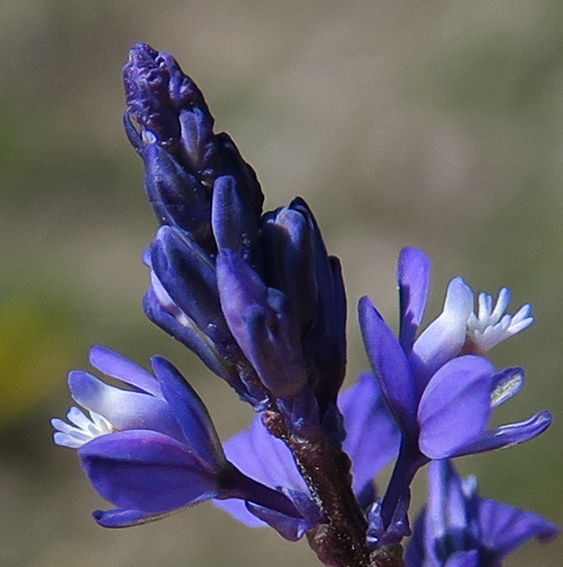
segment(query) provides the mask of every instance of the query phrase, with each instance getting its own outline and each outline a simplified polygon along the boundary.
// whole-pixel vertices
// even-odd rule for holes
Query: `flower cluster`
[[[146,522],[208,499],[248,526],[270,525],[291,542],[306,536],[322,563],[329,566],[496,567],[506,555],[532,536],[547,540],[558,533],[558,527],[534,514],[477,497],[475,481],[459,479],[451,462],[453,458],[523,443],[545,431],[552,421],[548,411],[539,412],[528,420],[487,429],[493,409],[520,391],[525,380],[522,368],[497,369],[485,353],[497,344],[533,324],[529,305],[509,315],[510,291],[502,288],[497,299],[480,293],[476,311],[474,293],[461,277],[450,281],[442,313],[419,334],[429,293],[430,261],[422,251],[407,247],[400,252],[398,271],[400,322],[398,338],[367,297],[359,302],[360,326],[373,373],[362,373],[356,384],[341,393],[346,361],[346,298],[339,260],[329,255],[312,211],[300,197],[281,209],[263,213],[263,195],[255,174],[227,134],[213,132],[214,121],[200,91],[172,57],[140,43],[133,48],[124,72],[127,106],[124,122],[128,137],[145,164],[145,189],[160,226],[143,260],[150,270],[150,285],[143,302],[149,319],[198,355],[207,368],[228,383],[258,414],[250,427],[222,445],[202,400],[171,362],[157,356],[152,359],[152,374],[109,349],[94,346],[89,357],[93,367],[124,385],[115,387],[82,370],[69,375],[70,394],[80,407],[70,409],[66,421],[53,419],[56,444],[74,448],[93,487],[115,507],[93,515],[105,527],[122,527]],[[430,492],[428,504],[419,517],[403,563],[401,541],[410,534],[410,486],[417,471],[430,462]],[[395,465],[386,491],[375,487],[374,478],[393,460]]]

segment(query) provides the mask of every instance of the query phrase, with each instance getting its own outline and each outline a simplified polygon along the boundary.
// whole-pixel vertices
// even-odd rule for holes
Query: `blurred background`
[[[263,183],[268,209],[287,204],[294,195],[304,196],[317,215],[330,251],[342,259],[350,303],[349,380],[368,365],[359,340],[355,311],[356,300],[367,292],[390,320],[396,319],[395,264],[400,247],[411,244],[427,250],[434,262],[431,316],[438,314],[448,280],[462,273],[474,288],[495,293],[505,284],[513,290],[513,311],[523,303],[533,303],[537,322],[531,330],[499,347],[492,355],[497,365],[523,365],[529,378],[524,392],[494,416],[497,423],[526,418],[545,407],[557,414],[552,430],[533,442],[507,451],[460,460],[461,471],[479,475],[482,495],[530,509],[563,524],[563,389],[563,169],[563,4],[558,0],[350,0],[231,0],[178,0],[110,2],[95,0],[8,0],[0,3],[0,507],[0,565],[8,567],[139,567],[319,565],[306,543],[290,544],[269,530],[250,530],[207,503],[154,524],[126,530],[106,531],[92,521],[90,511],[107,505],[90,487],[72,450],[53,447],[48,418],[65,414],[70,402],[65,379],[69,369],[86,367],[89,346],[102,342],[145,365],[154,352],[169,356],[185,373],[209,406],[223,440],[250,422],[251,412],[189,353],[144,319],[140,304],[148,279],[140,258],[156,227],[142,188],[143,167],[120,129],[123,106],[121,71],[131,44],[144,40],[160,50],[172,52],[205,93],[220,130],[229,131]],[[507,561],[508,566],[560,566],[563,540],[544,547],[530,543]],[[424,496],[425,482],[420,477],[415,490]]]

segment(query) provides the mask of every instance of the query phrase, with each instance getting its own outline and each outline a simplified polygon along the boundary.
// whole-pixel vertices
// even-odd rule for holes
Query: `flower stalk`
[[[458,478],[451,459],[523,443],[546,431],[552,415],[544,410],[521,422],[488,429],[493,410],[522,390],[525,372],[515,366],[498,371],[487,351],[534,323],[529,304],[509,315],[510,291],[502,287],[497,300],[481,292],[475,310],[475,294],[461,276],[450,280],[442,313],[421,331],[430,285],[430,262],[424,251],[404,247],[398,258],[399,332],[397,337],[367,296],[359,301],[359,321],[372,372],[362,373],[352,387],[342,392],[346,363],[346,297],[339,259],[329,255],[312,210],[299,196],[287,206],[263,213],[264,198],[258,179],[227,134],[213,132],[214,121],[201,92],[170,55],[140,43],[132,48],[124,73],[127,107],[124,117],[126,134],[145,164],[145,187],[160,227],[142,260],[150,270],[150,284],[142,305],[149,319],[196,354],[210,371],[225,381],[257,414],[249,429],[221,444],[206,406],[178,369],[162,357],[152,357],[152,373],[103,346],[91,349],[91,366],[119,382],[112,386],[85,371],[70,372],[69,386],[77,407],[71,408],[66,420],[52,419],[56,444],[76,449],[83,469],[94,487],[114,508],[93,513],[98,524],[112,528],[138,525],[208,500],[250,527],[270,526],[289,542],[305,537],[321,562],[328,567],[499,567],[503,558],[531,537],[548,541],[560,528],[535,514],[477,497],[475,482]],[[411,484],[419,469],[430,463],[430,493],[427,507],[420,513],[404,555],[403,542],[411,533]],[[389,485],[382,491],[374,484],[379,472],[395,459]]]

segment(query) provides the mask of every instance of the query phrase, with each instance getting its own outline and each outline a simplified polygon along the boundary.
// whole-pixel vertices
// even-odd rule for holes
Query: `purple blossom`
[[[68,378],[73,398],[87,413],[72,407],[67,417],[69,423],[53,418],[55,444],[76,449],[84,469],[95,489],[115,506],[114,510],[95,512],[94,516],[102,526],[119,527],[145,522],[212,498],[237,498],[249,501],[293,519],[301,519],[299,512],[286,496],[245,476],[227,460],[205,406],[194,391],[176,369],[165,359],[157,357],[152,358],[153,375],[121,356],[103,347],[94,347],[89,358],[94,367],[128,385],[132,389],[123,389],[108,385],[85,371],[73,371]]]
[[[415,340],[416,332],[422,320],[428,291],[429,261],[423,252],[408,247],[400,253],[398,274],[401,305],[400,333],[398,340],[366,296],[360,302],[360,322],[366,347],[374,372],[380,383],[389,405],[408,443],[416,443],[421,453],[430,459],[441,459],[498,448],[521,442],[539,434],[549,425],[551,418],[547,412],[540,412],[527,421],[486,431],[486,426],[499,397],[498,391],[503,390],[502,402],[519,390],[523,381],[523,370],[516,368],[496,372],[492,363],[484,357],[472,354],[464,354],[474,343],[474,323],[468,331],[468,323],[477,319],[473,312],[473,292],[461,278],[456,278],[449,284],[443,313]],[[482,326],[481,335],[486,335],[488,327]],[[490,324],[496,326],[496,316]]]
[[[151,320],[162,327],[198,355],[203,362],[216,374],[228,382],[242,398],[256,404],[264,398],[264,394],[255,391],[241,379],[239,369],[248,366],[248,362],[235,340],[229,329],[221,308],[214,261],[195,243],[187,238],[184,232],[174,226],[161,226],[144,260],[151,269],[151,284],[144,300],[145,311]]]
[[[301,333],[301,346],[308,370],[308,384],[313,390],[322,415],[334,404],[345,376],[346,356],[346,324],[347,308],[345,291],[340,262],[335,256],[329,255],[314,215],[303,199],[295,198],[290,205],[265,214],[262,218],[261,231],[264,254],[264,279],[268,286],[281,290],[288,298]]]
[[[533,513],[491,500],[478,497],[476,480],[473,476],[462,480],[457,474],[452,464],[447,460],[431,462],[429,470],[429,501],[416,522],[413,537],[407,548],[405,560],[406,567],[499,567],[504,558],[533,537],[541,541],[548,541],[560,533],[560,528],[551,522]]]
[[[514,326],[510,316],[501,314],[507,306],[507,293],[503,292],[493,315],[481,305],[479,318],[473,312],[473,292],[461,278],[455,278],[449,283],[443,312],[416,338],[425,310],[429,286],[430,264],[426,254],[414,248],[404,248],[399,257],[398,278],[400,301],[400,330],[398,340],[367,297],[362,298],[359,305],[360,323],[368,356],[385,398],[402,431],[401,451],[394,475],[382,505],[382,526],[388,529],[398,508],[404,507],[410,498],[408,487],[417,469],[432,459],[443,459],[505,447],[526,441],[543,432],[551,424],[551,415],[546,411],[538,413],[528,420],[487,430],[487,425],[494,407],[519,391],[524,377],[523,369],[511,368],[498,373],[487,358],[466,352],[479,352],[485,346],[480,337],[490,336],[489,329],[496,335],[495,343],[511,335],[515,328],[522,329],[531,324],[528,307],[518,312]],[[503,320],[503,331],[495,330],[499,320]],[[480,318],[479,336],[475,334],[476,322]]]
[[[93,513],[98,523],[109,528],[143,523],[209,499],[248,526],[270,525],[291,542],[306,536],[322,563],[336,567],[400,567],[400,541],[409,534],[410,484],[418,470],[430,461],[430,499],[419,519],[406,558],[406,567],[498,567],[502,559],[529,538],[552,538],[560,529],[537,515],[477,497],[475,481],[459,479],[448,459],[522,443],[543,432],[552,422],[548,411],[536,413],[530,420],[487,429],[493,410],[523,389],[524,371],[516,366],[499,371],[485,355],[491,348],[534,323],[529,304],[512,315],[508,314],[510,291],[503,287],[497,298],[481,292],[476,310],[474,292],[460,276],[449,283],[442,313],[420,333],[430,286],[430,262],[424,253],[412,247],[401,250],[398,265],[400,316],[398,338],[366,296],[359,303],[360,326],[374,375],[364,372],[353,387],[340,394],[346,366],[346,298],[339,259],[329,255],[313,213],[303,199],[296,198],[287,206],[263,214],[263,195],[256,176],[227,134],[214,132],[214,120],[199,89],[171,56],[139,43],[131,51],[124,73],[127,107],[124,116],[125,131],[145,165],[145,189],[160,226],[143,260],[150,270],[150,285],[143,302],[147,317],[195,353],[211,371],[223,379],[258,413],[249,430],[238,434],[222,447],[204,403],[174,366],[162,357],[152,357],[153,374],[106,348],[94,347],[89,355],[92,365],[124,386],[112,386],[81,370],[69,375],[70,393],[79,406],[69,410],[66,421],[54,419],[54,443],[76,449],[83,468],[95,489],[116,508]],[[396,460],[389,485],[381,494],[374,479],[392,460]]]
[[[228,249],[221,251],[217,259],[217,275],[221,305],[231,331],[240,347],[256,371],[261,381],[276,398],[291,398],[298,394],[307,383],[306,365],[300,342],[300,330],[287,297],[283,292],[267,286],[258,275],[240,256]]]

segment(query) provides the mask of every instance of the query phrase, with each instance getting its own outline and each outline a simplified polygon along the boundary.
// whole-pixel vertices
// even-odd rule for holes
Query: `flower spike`
[[[340,260],[329,254],[313,212],[302,198],[296,197],[287,206],[263,212],[264,197],[256,175],[228,134],[214,131],[215,122],[201,91],[171,55],[139,42],[131,50],[123,74],[126,102],[123,127],[144,164],[146,192],[159,226],[143,257],[151,278],[142,306],[149,319],[198,356],[210,371],[224,380],[257,414],[250,427],[222,445],[205,404],[177,368],[160,356],[151,357],[151,372],[103,346],[92,347],[90,365],[114,380],[109,383],[84,370],[71,371],[68,381],[75,404],[64,419],[53,419],[54,443],[74,449],[94,489],[114,507],[94,512],[94,518],[103,527],[116,528],[146,523],[207,500],[250,527],[270,526],[289,542],[305,538],[326,567],[499,567],[504,557],[530,538],[550,539],[560,528],[537,515],[478,497],[475,479],[459,479],[450,459],[510,446],[535,438],[551,425],[551,413],[543,410],[524,421],[488,428],[493,411],[518,393],[526,382],[523,368],[511,367],[498,371],[485,352],[534,323],[529,304],[509,315],[510,291],[503,287],[496,298],[483,292],[477,296],[463,278],[455,277],[448,285],[442,313],[424,328],[432,268],[427,254],[411,246],[400,251],[396,275],[399,299],[398,335],[366,296],[359,301],[359,322],[372,373],[361,373],[355,385],[340,393],[345,376],[347,303]],[[404,561],[401,542],[411,534],[411,484],[418,470],[430,463],[430,497],[417,522]],[[394,460],[393,469],[387,488],[379,487],[379,473]]]

